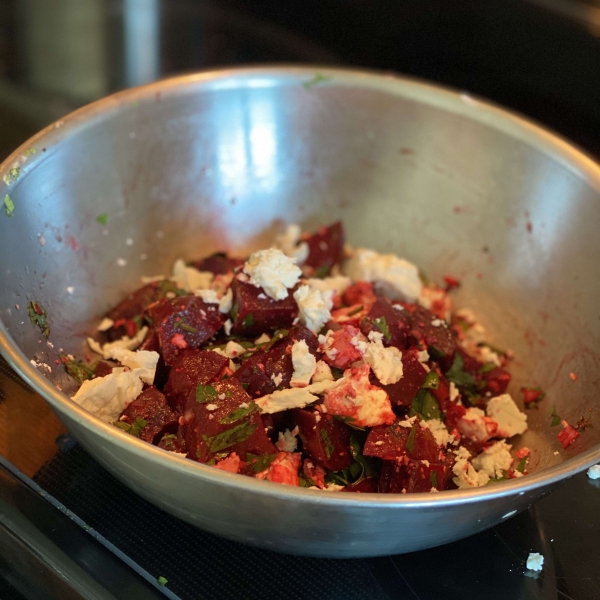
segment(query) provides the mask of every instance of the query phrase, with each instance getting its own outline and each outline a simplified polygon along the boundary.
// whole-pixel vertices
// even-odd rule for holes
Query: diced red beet
[[[557,437],[564,449],[567,449],[575,440],[579,436],[579,432],[571,425],[566,421],[562,421],[563,428],[557,435]]]
[[[258,455],[277,453],[277,450],[266,434],[262,417],[256,412],[252,412],[232,422],[221,423],[227,417],[233,418],[232,413],[242,407],[249,406],[251,399],[239,382],[234,378],[215,382],[210,385],[215,391],[209,402],[198,402],[195,398],[187,402],[182,420],[189,457],[203,463],[207,462],[213,458],[219,458],[218,454],[236,452],[245,462],[248,452]],[[231,430],[232,443],[216,445],[223,437],[215,438]]]
[[[364,479],[358,483],[354,485],[348,486],[343,488],[340,492],[367,493],[378,493],[378,479],[374,478],[370,478],[368,479]]]
[[[146,425],[141,429],[139,438],[147,442],[152,443],[164,434],[176,431],[178,423],[178,415],[171,410],[164,395],[155,386],[149,386],[142,393],[125,408],[119,420],[127,423],[131,425],[138,419],[146,420]]]
[[[385,346],[394,346],[402,350],[406,347],[406,342],[411,323],[411,318],[405,309],[401,310],[393,307],[391,302],[384,298],[378,298],[376,302],[372,305],[368,314],[361,322],[361,331],[367,336],[372,330],[384,334],[382,341]]]
[[[277,388],[287,388],[293,373],[293,366],[291,356],[291,347],[294,342],[304,340],[312,354],[315,354],[318,347],[317,337],[309,330],[303,326],[296,326],[291,329],[286,337],[277,343],[269,350],[263,351],[259,350],[252,356],[244,361],[240,367],[235,373],[235,377],[242,383],[246,385],[248,393],[253,399],[271,393]],[[272,380],[273,376],[279,381],[278,385]]]
[[[492,396],[497,396],[505,393],[512,377],[509,372],[502,368],[497,367],[485,373],[479,373],[477,379],[485,384],[481,392],[483,394],[490,392]]]
[[[261,288],[234,278],[231,287],[233,294],[233,306],[232,315],[234,315],[232,332],[236,334],[249,335],[259,335],[268,331],[290,328],[298,313],[298,306],[293,297],[293,290],[289,290],[288,298],[278,301],[267,296]]]
[[[326,472],[324,468],[320,466],[315,464],[311,459],[306,458],[303,462],[303,472],[306,479],[314,483],[318,488],[322,489],[326,486],[325,482],[325,478]]]
[[[379,483],[379,493],[408,493],[429,492],[433,486],[440,490],[446,489],[450,471],[446,465],[439,464],[430,462],[429,466],[421,460],[404,461],[400,460],[384,460],[381,467]],[[435,477],[431,475],[435,472]],[[433,485],[434,481],[437,485]]]
[[[378,483],[378,491],[381,493],[406,493],[409,475],[405,463],[401,458],[397,460],[383,460],[380,469],[380,475]]]
[[[446,408],[445,417],[445,424],[450,431],[456,428],[458,423],[462,417],[466,414],[466,410],[465,406],[454,403],[450,403]]]
[[[430,349],[435,350],[436,355],[450,358],[454,356],[457,348],[457,343],[454,335],[443,320],[438,318],[430,311],[418,305],[414,305],[404,304],[406,310],[410,319],[411,324],[409,338],[416,343],[421,343]]]
[[[372,383],[380,387],[385,390],[389,397],[391,402],[399,406],[409,406],[426,379],[428,373],[424,366],[418,359],[418,350],[415,348],[411,348],[402,352],[403,376],[398,382],[388,385],[382,385],[377,378],[373,374],[371,375]]]
[[[168,398],[171,406],[178,411],[182,411],[188,401],[195,400],[196,394],[196,389],[199,384],[205,385],[215,380],[223,369],[229,362],[228,358],[212,351],[188,350],[178,356],[173,362],[164,391]]]
[[[230,257],[226,253],[218,252],[201,259],[193,262],[193,266],[200,271],[210,272],[216,275],[223,275],[232,272],[235,268],[244,264],[244,260]]]
[[[380,426],[372,428],[363,447],[363,455],[368,456],[373,456],[388,460],[396,459],[405,455],[413,459],[437,462],[439,454],[436,442],[430,430],[420,426],[417,418],[412,427],[404,427],[396,423],[390,426]]]
[[[324,348],[325,352],[323,356],[323,360],[333,367],[341,369],[347,369],[355,362],[361,360],[362,354],[356,346],[352,342],[357,336],[364,341],[366,341],[361,335],[360,330],[350,325],[344,325],[326,337],[326,343]]]
[[[327,325],[329,329],[334,329],[334,325],[349,325],[355,327],[359,327],[363,319],[368,315],[369,309],[369,305],[361,305],[363,304],[336,309],[331,312],[331,317]]]
[[[139,350],[151,351],[160,352],[160,343],[158,334],[154,328],[155,327],[149,327],[148,332],[142,343],[139,348]]]
[[[377,301],[377,297],[374,291],[373,284],[364,281],[360,281],[349,286],[344,292],[342,296],[342,300],[346,306],[370,306]]]
[[[319,465],[329,470],[336,471],[346,468],[352,463],[352,457],[350,451],[350,429],[342,422],[335,419],[330,415],[302,409],[297,409],[292,412],[294,420],[299,429],[299,435],[303,443],[304,451]]]
[[[103,377],[112,373],[114,366],[104,361],[98,361],[94,373],[94,377],[98,378]]]
[[[438,376],[438,387],[429,390],[438,402],[440,409],[444,414],[447,410],[450,402],[450,387],[448,379],[443,375],[440,369],[436,366],[435,371]]]
[[[167,365],[171,366],[183,349],[188,349],[198,348],[212,337],[222,326],[226,318],[218,309],[218,305],[213,303],[206,303],[198,296],[185,296],[170,300],[166,299],[159,301],[149,308],[148,313],[158,333],[162,355]]]
[[[343,227],[340,221],[328,227],[322,227],[315,233],[307,237],[303,236],[304,241],[308,244],[309,254],[303,266],[311,268],[307,274],[322,277],[329,275],[332,267],[342,261],[344,254],[344,248],[345,236]]]

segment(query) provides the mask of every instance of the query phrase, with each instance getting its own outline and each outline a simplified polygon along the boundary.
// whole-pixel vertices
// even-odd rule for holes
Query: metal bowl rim
[[[86,126],[143,101],[161,101],[161,96],[170,93],[179,96],[201,89],[222,89],[278,87],[284,82],[298,86],[309,81],[318,73],[324,77],[319,86],[341,85],[377,90],[462,115],[522,140],[544,153],[549,154],[600,192],[600,165],[564,139],[520,115],[478,98],[449,88],[394,74],[366,70],[290,65],[266,65],[213,70],[173,77],[116,93],[84,106],[45,128],[24,143],[0,164],[0,180],[20,159],[22,174],[26,174],[51,153],[54,146]],[[32,366],[27,358],[13,341],[4,324],[0,320],[0,352],[25,381],[51,404],[88,430],[119,446],[123,446],[140,457],[211,483],[250,492],[288,500],[302,500],[320,504],[374,507],[404,507],[413,509],[473,503],[531,492],[569,477],[600,461],[600,444],[550,468],[493,486],[469,489],[450,490],[437,494],[423,493],[405,494],[342,494],[292,487],[220,471],[148,444],[104,422],[73,402]],[[27,148],[43,146],[42,150],[23,161]],[[18,181],[6,187],[13,189],[18,185]]]

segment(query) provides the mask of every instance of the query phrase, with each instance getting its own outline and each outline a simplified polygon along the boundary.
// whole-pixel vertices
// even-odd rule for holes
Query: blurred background
[[[527,115],[565,135],[591,153],[600,154],[600,0],[284,0],[220,0],[216,2],[202,0],[0,0],[0,159],[42,127],[77,107],[118,90],[176,74],[214,67],[274,61],[356,66],[387,70],[427,79],[483,96]]]

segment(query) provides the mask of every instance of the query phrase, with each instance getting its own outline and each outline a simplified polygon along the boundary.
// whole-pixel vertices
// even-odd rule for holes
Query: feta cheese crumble
[[[520,411],[510,395],[508,394],[503,394],[489,400],[486,409],[487,416],[495,420],[498,424],[497,436],[508,438],[523,433],[527,430],[527,415]]]
[[[325,324],[331,317],[331,310],[333,306],[332,297],[334,292],[328,291],[322,292],[316,289],[312,289],[307,285],[301,285],[294,293],[294,298],[298,304],[299,312],[299,321],[314,333],[318,333]]]
[[[97,331],[103,332],[107,331],[114,326],[114,322],[112,319],[108,318],[104,318],[100,323],[97,328]]]
[[[251,255],[242,270],[249,276],[249,282],[257,287],[261,287],[269,298],[277,300],[282,300],[288,297],[288,289],[294,287],[298,282],[302,273],[300,268],[296,266],[295,261],[276,248],[258,251]]]
[[[113,358],[112,352],[116,348],[123,348],[129,350],[134,350],[139,347],[145,338],[149,327],[144,326],[137,332],[135,336],[131,338],[126,335],[118,340],[112,342],[108,342],[102,345],[100,344],[92,338],[87,338],[88,346],[95,352],[107,360]]]
[[[313,289],[323,292],[332,291],[341,296],[352,283],[350,277],[340,275],[324,278],[310,278],[305,280],[304,283]]]
[[[526,565],[527,569],[535,571],[541,571],[543,568],[544,557],[538,553],[530,553],[527,559]]]
[[[499,478],[503,477],[504,471],[508,471],[512,465],[513,459],[510,452],[512,446],[501,440],[488,447],[480,454],[472,459],[472,464],[477,470],[485,472],[490,478]]]
[[[292,362],[294,370],[290,382],[290,387],[304,387],[308,386],[316,370],[316,366],[317,362],[315,356],[311,353],[305,340],[295,341],[292,347]]]
[[[363,281],[371,282],[385,295],[393,299],[399,299],[408,302],[414,302],[421,296],[422,286],[417,267],[413,264],[392,254],[380,254],[372,250],[358,248],[347,262],[345,266],[345,274],[351,278],[353,282]]]
[[[202,289],[207,289],[211,286],[214,276],[211,272],[200,271],[193,267],[187,266],[182,259],[178,259],[174,264],[171,279],[181,289],[187,292],[192,293]]]
[[[295,452],[297,448],[297,444],[298,442],[297,437],[299,432],[299,428],[297,426],[291,431],[287,428],[283,433],[279,432],[278,436],[278,440],[275,445],[279,451],[284,452]]]
[[[363,357],[365,362],[369,364],[382,385],[388,385],[396,383],[402,378],[403,374],[402,354],[400,350],[394,346],[384,347],[380,339],[377,339],[369,343]]]
[[[277,235],[274,242],[274,246],[289,257],[295,259],[297,264],[301,264],[305,262],[309,255],[309,247],[307,243],[303,241],[300,241],[301,233],[301,229],[299,225],[295,224],[290,224],[283,233]]]
[[[600,479],[600,465],[593,465],[588,469],[587,474],[588,478],[595,480]]]
[[[317,383],[323,381],[333,381],[333,377],[331,369],[329,365],[323,361],[316,361],[316,366],[315,371],[312,378],[312,383]]]
[[[456,444],[457,442],[456,438],[449,432],[445,424],[439,419],[428,419],[430,420],[420,422],[421,426],[429,429],[434,437],[435,441],[438,446],[445,447],[449,444]]]
[[[301,388],[294,388],[279,390],[255,400],[255,402],[259,407],[263,413],[271,414],[295,408],[303,408],[319,399],[316,394],[320,394],[337,384],[337,382],[329,381],[324,381]]]
[[[489,475],[484,471],[478,472],[469,461],[470,453],[461,446],[457,455],[457,459],[452,470],[454,474],[453,482],[461,489],[485,486],[489,481]]]

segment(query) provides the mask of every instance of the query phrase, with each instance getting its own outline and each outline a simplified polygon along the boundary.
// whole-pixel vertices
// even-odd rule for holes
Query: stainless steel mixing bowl
[[[521,118],[467,96],[398,77],[351,71],[276,67],[210,72],[176,78],[120,93],[84,108],[42,131],[3,163],[0,173],[9,182],[2,191],[14,201],[14,216],[0,215],[0,349],[23,378],[44,396],[73,435],[105,467],[130,488],[163,509],[195,525],[228,538],[285,552],[321,556],[353,557],[408,552],[456,540],[489,527],[531,505],[566,478],[600,460],[600,433],[596,411],[599,388],[600,290],[600,167],[563,141]],[[74,384],[55,363],[60,349],[81,356],[84,338],[105,310],[138,285],[140,276],[169,272],[173,259],[198,257],[213,249],[251,249],[268,240],[278,221],[299,222],[309,228],[342,218],[352,244],[396,252],[424,267],[431,279],[450,273],[464,281],[455,303],[476,310],[497,345],[515,350],[511,391],[518,398],[520,385],[540,384],[549,394],[539,410],[529,411],[530,430],[517,442],[532,448],[531,476],[480,489],[409,495],[335,494],[278,485],[216,470],[153,447],[91,416],[68,399]],[[591,424],[570,449],[562,450],[548,416],[550,408],[572,423],[584,415]],[[49,310],[50,345],[29,322],[26,308],[29,300],[38,300]],[[30,358],[50,366],[34,367]],[[106,225],[96,219],[106,213]]]

